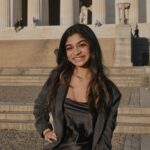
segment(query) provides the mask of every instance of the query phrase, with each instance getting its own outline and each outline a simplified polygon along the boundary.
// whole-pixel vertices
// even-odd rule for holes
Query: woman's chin
[[[86,63],[75,63],[74,65],[75,67],[84,68],[88,68],[90,66]]]

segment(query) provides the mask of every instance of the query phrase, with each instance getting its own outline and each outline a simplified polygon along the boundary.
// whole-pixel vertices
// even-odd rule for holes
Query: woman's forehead
[[[68,37],[66,41],[66,45],[72,44],[74,44],[72,45],[77,44],[82,41],[87,41],[81,34],[75,33],[77,34],[74,34]]]

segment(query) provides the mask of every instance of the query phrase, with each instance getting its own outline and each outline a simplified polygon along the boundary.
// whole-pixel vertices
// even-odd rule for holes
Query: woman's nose
[[[73,51],[75,55],[79,54],[81,52],[80,49],[76,48],[75,47]]]

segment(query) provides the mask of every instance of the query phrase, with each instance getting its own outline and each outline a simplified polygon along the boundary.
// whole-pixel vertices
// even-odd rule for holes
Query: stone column
[[[41,3],[42,12],[41,23],[43,25],[49,25],[49,0],[42,0]]]
[[[146,11],[147,19],[147,23],[150,23],[150,0],[146,0]]]
[[[12,0],[10,0],[10,26],[12,27],[14,24],[14,10],[13,12],[14,1]]]
[[[105,8],[105,0],[93,0],[92,5],[92,24],[94,25],[98,22],[102,23],[100,24],[105,24],[106,11]]]
[[[80,22],[79,21],[79,0],[60,0],[60,25],[72,25],[72,24]]]
[[[28,0],[28,26],[34,26],[42,24],[41,23],[41,19],[42,13],[41,7],[40,3],[41,5],[41,0]]]
[[[138,0],[129,0],[131,1],[130,4],[131,2],[131,7],[129,17],[129,23],[132,25],[136,25],[137,22],[138,24],[139,20],[139,14],[138,9],[139,11],[138,6]]]
[[[118,8],[118,4],[121,2],[119,0],[115,0],[115,23],[118,24],[119,22],[119,18],[120,16],[119,17],[120,9]]]
[[[17,21],[22,19],[22,0],[11,0],[11,26],[13,26]]]
[[[0,0],[0,27],[9,27],[10,25],[10,0]]]

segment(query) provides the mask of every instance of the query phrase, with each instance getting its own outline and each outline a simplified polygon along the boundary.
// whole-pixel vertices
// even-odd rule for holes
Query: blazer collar
[[[104,110],[103,112],[99,112],[96,122],[93,136],[92,150],[94,150],[97,143],[101,136],[105,123],[106,118],[106,114]]]
[[[62,85],[58,88],[57,92],[56,99],[55,103],[56,101],[55,110],[55,122],[54,120],[55,126],[54,124],[55,128],[56,129],[54,129],[58,138],[57,141],[57,143],[60,143],[61,140],[63,135],[63,121],[64,117],[63,112],[63,103],[65,99],[67,93],[67,89],[68,89],[66,85]]]

